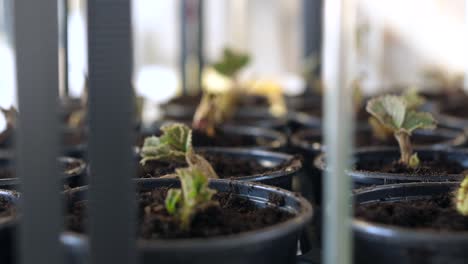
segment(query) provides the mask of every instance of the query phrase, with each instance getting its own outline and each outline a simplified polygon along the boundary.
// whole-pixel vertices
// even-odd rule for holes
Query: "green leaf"
[[[141,159],[140,163],[144,165],[148,160],[157,160],[167,162],[185,162],[186,152],[192,149],[192,134],[190,128],[185,125],[177,123],[166,125],[161,128],[163,134],[160,137],[152,136],[145,139],[141,152]]]
[[[406,104],[404,100],[400,97],[391,95],[386,95],[381,97],[373,98],[367,103],[366,110],[378,120],[385,126],[393,130],[398,130],[403,123],[405,117],[406,111]]]
[[[465,216],[468,216],[468,174],[461,183],[456,195],[456,205],[457,211],[461,214]]]
[[[411,168],[415,169],[420,166],[420,161],[417,153],[413,153],[415,154],[411,155],[408,166]]]
[[[211,199],[216,192],[208,187],[209,182],[207,176],[203,174],[203,172],[197,168],[189,167],[190,168],[178,169],[177,168],[176,172],[181,182],[182,193],[183,201],[181,209],[179,216],[180,218],[181,228],[187,230],[190,226],[191,220],[197,209],[202,208],[212,203]]]
[[[406,102],[407,106],[408,109],[415,110],[422,106],[426,101],[426,99],[418,94],[418,90],[416,88],[412,87],[408,89],[402,95]]]
[[[191,129],[187,126],[183,124],[177,123],[171,123],[173,124],[168,124],[161,127],[162,135],[160,139],[162,143],[170,145],[174,150],[185,152],[191,147],[191,143],[192,138],[191,133]]]
[[[406,116],[404,122],[401,127],[403,129],[406,131],[410,134],[416,129],[435,129],[436,127],[436,122],[433,117],[430,113],[424,112],[409,111]]]
[[[165,206],[168,213],[173,215],[174,214],[176,213],[178,203],[181,201],[182,193],[180,189],[170,189],[167,194],[165,201]]]
[[[221,60],[213,65],[213,68],[220,73],[226,76],[230,77],[234,77],[238,72],[240,70],[248,64],[251,58],[246,54],[241,53],[225,47]]]

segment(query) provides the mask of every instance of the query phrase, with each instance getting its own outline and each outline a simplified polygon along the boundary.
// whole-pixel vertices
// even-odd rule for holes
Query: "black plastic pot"
[[[304,113],[301,112],[291,111],[288,114],[289,125],[289,129],[291,132],[293,134],[300,130],[305,129],[320,129],[322,126],[321,118]]]
[[[139,240],[137,245],[141,263],[179,264],[220,264],[252,264],[265,263],[274,264],[295,263],[297,248],[297,240],[302,228],[312,217],[312,207],[307,201],[296,194],[273,187],[253,183],[222,180],[217,180],[210,183],[210,187],[220,192],[232,192],[254,202],[260,206],[264,206],[272,195],[284,199],[284,204],[278,209],[287,210],[296,214],[294,218],[287,221],[261,230],[257,230],[236,235],[203,239],[153,240]],[[61,239],[66,248],[67,258],[67,263],[74,264],[81,263],[89,255],[87,235],[65,232]],[[137,184],[145,190],[161,187],[178,187],[179,181],[170,179],[152,179],[148,180],[138,180]],[[82,187],[67,192],[70,203],[85,199],[87,188]]]
[[[374,223],[356,219],[353,222],[353,226],[355,241],[355,263],[366,264],[396,264],[466,264],[468,259],[468,232],[456,232],[438,231],[427,229],[412,229]],[[356,203],[360,204],[379,201],[398,201],[410,199],[416,199],[451,192],[458,186],[458,183],[411,183],[407,184],[399,184],[373,187],[358,191],[354,196]]]
[[[468,127],[468,115],[467,118],[463,118],[444,113],[439,110],[439,112],[436,116],[436,117],[438,121],[442,126],[454,129],[457,129],[465,131]]]
[[[323,152],[325,148],[322,144],[322,130],[318,128],[314,129],[301,130],[291,136],[291,142],[292,148],[297,152],[302,154],[304,158],[304,173],[299,177],[301,182],[300,184],[303,195],[313,200],[311,201],[321,201],[321,188],[322,184],[321,173],[321,164],[318,169],[314,164],[314,160]],[[422,143],[418,145],[416,141],[416,147],[430,147],[433,149],[445,149],[453,147],[462,147],[466,142],[466,137],[464,134],[454,130],[441,128],[434,130],[427,130],[415,131],[413,138],[418,140]],[[357,131],[365,138],[370,138],[372,134],[370,127],[366,125],[359,125]],[[370,146],[356,146],[358,147],[368,147]],[[371,183],[374,184],[382,184],[380,183]]]
[[[70,164],[76,163],[79,165],[72,169],[66,170],[64,173],[64,183],[70,187],[76,187],[82,185],[84,179],[87,173],[87,167],[86,163],[82,160],[70,157],[58,157],[58,163],[64,167]],[[20,178],[5,178],[0,180],[0,189],[16,189],[20,183]],[[9,151],[0,151],[0,167],[8,167],[13,166],[13,153]]]
[[[285,134],[274,130],[259,127],[232,125],[225,125],[220,127],[220,132],[228,137],[241,137],[247,139],[250,143],[239,145],[225,141],[223,147],[237,147],[261,149],[272,150],[285,150],[287,145],[287,138]],[[156,135],[160,135],[160,127],[164,124],[173,122],[175,121],[158,121],[149,128],[144,129],[140,135],[142,139],[148,136]],[[198,133],[194,130],[193,135],[193,145],[196,147],[220,147],[209,142],[201,142],[197,138],[203,137],[206,138],[207,136]]]
[[[231,178],[231,180],[257,182],[273,186],[282,188],[287,190],[291,190],[293,177],[296,177],[302,168],[302,162],[300,157],[277,152],[242,148],[226,148],[208,147],[206,148],[199,148],[200,153],[212,154],[213,155],[218,155],[222,157],[228,157],[249,160],[255,160],[266,170],[268,170],[282,164],[287,164],[286,168],[279,169],[269,172],[260,174]]]
[[[15,255],[15,237],[17,222],[17,218],[15,214],[10,216],[0,217],[0,263],[5,264],[9,264],[14,263]],[[19,199],[19,195],[17,192],[9,190],[4,190],[0,189],[0,198],[9,201],[13,204],[17,204]]]
[[[267,105],[263,106],[251,106],[246,102],[247,105],[242,106],[238,109],[233,118],[225,124],[255,126],[283,131],[287,128],[288,122],[287,118],[279,118],[275,117],[270,113]],[[198,105],[198,100],[195,105],[194,103],[172,102],[168,103],[161,106],[162,112],[162,118],[165,120],[172,120],[188,124],[192,123],[193,116]],[[200,98],[194,96],[193,99]]]
[[[436,182],[459,181],[465,176],[462,173],[436,176],[400,174],[396,173],[387,173],[358,170],[354,170],[352,169],[346,173],[352,177],[355,188],[377,185],[400,183],[421,182]],[[372,147],[366,148],[357,149],[354,154],[354,164],[364,164],[368,162],[390,163],[399,159],[400,155],[399,149],[386,147]],[[416,148],[415,150],[418,154],[420,160],[433,160],[437,158],[443,158],[449,161],[454,161],[459,163],[463,168],[468,169],[468,151],[464,149],[451,149],[421,148]],[[315,160],[315,164],[317,168],[323,171],[325,168],[324,156],[322,155]]]

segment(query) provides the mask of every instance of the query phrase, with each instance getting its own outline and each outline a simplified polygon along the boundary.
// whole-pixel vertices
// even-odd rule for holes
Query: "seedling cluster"
[[[192,217],[197,211],[217,203],[211,200],[215,191],[208,188],[208,178],[219,178],[210,163],[203,157],[195,153],[192,144],[192,131],[186,125],[175,123],[166,125],[161,128],[163,134],[159,137],[154,136],[146,138],[141,153],[142,158],[140,162],[143,166],[147,161],[156,160],[166,162],[187,163],[189,167],[176,169],[175,175],[167,175],[170,177],[179,177],[181,184],[181,189],[170,189],[165,200],[165,206],[168,213],[177,217],[180,223],[180,227],[183,231],[189,229]]]

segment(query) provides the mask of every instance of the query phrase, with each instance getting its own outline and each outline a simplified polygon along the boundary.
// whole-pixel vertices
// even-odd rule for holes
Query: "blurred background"
[[[304,67],[307,58],[320,58],[322,3],[318,0],[242,0],[230,1],[208,0],[133,0],[134,38],[134,84],[136,91],[150,102],[156,104],[164,102],[181,92],[184,86],[189,94],[198,90],[197,80],[201,65],[208,63],[219,57],[224,47],[228,46],[249,53],[253,59],[246,72],[250,76],[273,79],[279,82],[288,94],[301,94],[305,88]],[[424,79],[424,72],[431,69],[444,69],[444,74],[456,76],[466,72],[465,59],[466,36],[458,33],[466,31],[466,8],[463,0],[426,0],[423,5],[418,0],[392,1],[386,0],[380,1],[362,0],[358,12],[357,74],[363,77],[363,88],[366,94],[398,85],[416,85],[428,90],[432,87]],[[62,25],[60,51],[61,65],[61,91],[75,97],[80,96],[87,71],[85,8],[85,0],[70,0],[62,2],[63,10],[68,10],[68,19],[60,15]],[[11,31],[11,0],[0,0],[0,107],[8,107],[15,102],[14,58],[12,54]],[[407,7],[403,10],[396,8],[402,4]],[[416,11],[419,15],[417,20],[412,19]],[[68,27],[62,27],[66,20]]]

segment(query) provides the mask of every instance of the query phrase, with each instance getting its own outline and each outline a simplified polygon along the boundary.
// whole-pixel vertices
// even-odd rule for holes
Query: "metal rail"
[[[90,181],[90,204],[89,213],[90,217],[91,263],[131,264],[136,262],[135,235],[135,227],[136,219],[134,189],[132,180],[135,174],[132,147],[134,140],[134,96],[131,82],[132,68],[131,7],[130,0],[89,0],[87,5],[88,17],[89,111],[90,136],[89,141],[89,154],[91,170]]]
[[[20,263],[27,264],[39,263],[58,264],[64,263],[59,240],[59,235],[62,228],[60,189],[61,178],[59,177],[57,165],[58,143],[58,107],[57,103],[58,93],[58,15],[57,1],[14,0],[14,10],[15,44],[19,108],[21,116],[19,120],[19,131],[17,155],[17,172],[22,182],[22,202],[21,206],[22,212],[19,238],[20,252]]]

